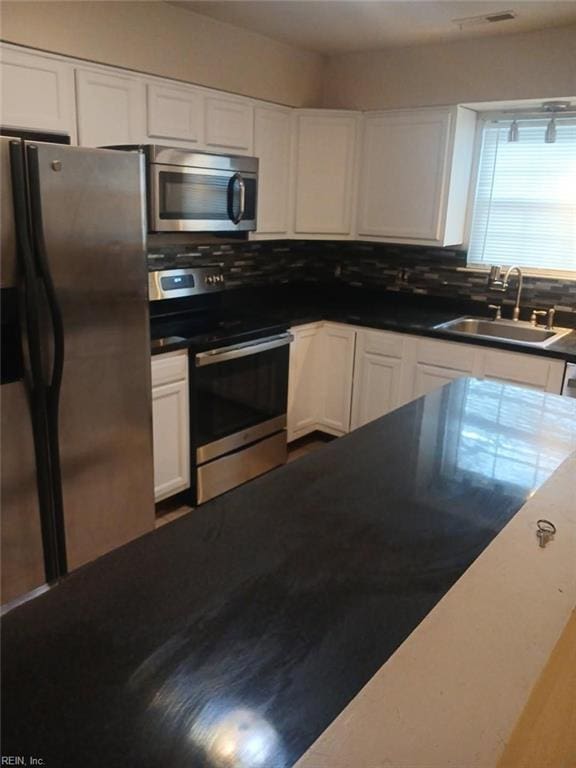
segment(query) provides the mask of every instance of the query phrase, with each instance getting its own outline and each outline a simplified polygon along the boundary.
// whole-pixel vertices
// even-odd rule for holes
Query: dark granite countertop
[[[466,336],[445,330],[437,330],[434,326],[464,315],[486,316],[486,306],[479,303],[465,303],[423,296],[416,297],[399,294],[386,294],[360,289],[339,290],[335,292],[305,289],[302,296],[298,288],[290,289],[267,291],[260,290],[257,294],[258,313],[263,317],[263,327],[280,323],[286,327],[324,320],[383,330],[387,330],[488,347],[576,362],[576,330],[546,348],[535,347],[517,342]],[[171,337],[152,341],[152,355],[188,347],[197,341],[178,337]],[[254,302],[254,292],[233,291],[229,301],[246,312],[246,306]]]
[[[576,447],[576,401],[494,382],[463,378],[401,408],[306,457],[236,489],[72,574],[52,590],[9,612],[3,620],[3,755],[35,755],[48,768],[223,768],[289,768],[401,644],[543,482]]]

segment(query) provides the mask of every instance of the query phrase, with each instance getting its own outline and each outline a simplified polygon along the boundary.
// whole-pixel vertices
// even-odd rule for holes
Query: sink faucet
[[[508,289],[510,275],[512,271],[516,271],[518,278],[517,284],[515,305],[513,311],[512,318],[515,322],[519,320],[520,312],[520,302],[523,283],[523,275],[521,269],[515,265],[509,267],[504,276],[503,283],[504,290]]]
[[[537,327],[538,323],[538,317],[547,317],[546,328],[548,330],[553,330],[554,328],[555,308],[551,308],[546,311],[544,310],[533,310],[531,314],[530,320],[531,326]]]

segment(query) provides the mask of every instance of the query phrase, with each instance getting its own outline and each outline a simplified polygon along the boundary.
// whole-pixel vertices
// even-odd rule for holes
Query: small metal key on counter
[[[537,521],[537,530],[536,534],[539,541],[539,547],[544,548],[549,541],[553,539],[556,532],[556,528],[554,524],[547,520],[541,519]]]

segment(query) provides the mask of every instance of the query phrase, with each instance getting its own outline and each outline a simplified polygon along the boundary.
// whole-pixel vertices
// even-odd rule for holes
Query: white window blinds
[[[518,142],[507,142],[511,120],[486,123],[483,134],[468,256],[468,264],[480,263],[509,265],[516,264],[528,268],[551,270],[576,271],[576,120],[564,120],[556,121],[556,143],[545,143],[544,138],[549,120],[518,121]]]

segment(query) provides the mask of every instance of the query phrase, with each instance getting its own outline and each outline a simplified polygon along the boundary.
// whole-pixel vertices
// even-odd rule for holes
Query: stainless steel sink
[[[463,317],[434,326],[435,330],[442,330],[461,335],[510,341],[531,346],[546,347],[573,331],[568,328],[555,328],[551,330],[540,327],[535,327],[528,322],[505,320],[494,320],[470,317]]]

